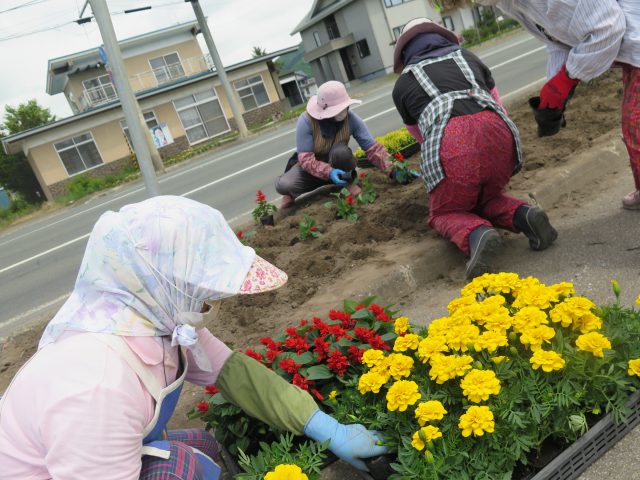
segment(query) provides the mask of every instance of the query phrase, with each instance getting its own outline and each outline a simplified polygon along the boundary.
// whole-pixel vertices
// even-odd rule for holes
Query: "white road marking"
[[[5,328],[21,320],[37,313],[40,311],[52,306],[67,299],[71,292],[69,292],[56,298],[46,303],[40,305],[7,320],[0,323],[1,327]]]

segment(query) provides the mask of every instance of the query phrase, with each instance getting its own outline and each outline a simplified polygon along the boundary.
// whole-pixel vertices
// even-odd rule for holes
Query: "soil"
[[[422,182],[416,181],[406,186],[400,186],[375,170],[367,169],[369,175],[379,196],[377,202],[359,208],[360,219],[355,222],[335,219],[335,211],[325,208],[324,203],[332,198],[326,192],[303,201],[288,215],[277,214],[275,227],[267,228],[256,225],[246,225],[244,231],[256,230],[256,235],[246,241],[262,256],[289,273],[289,283],[277,291],[253,296],[241,296],[226,300],[222,306],[221,318],[225,321],[208,326],[216,336],[236,348],[255,346],[261,337],[271,335],[304,318],[326,314],[329,308],[339,306],[349,291],[364,291],[367,284],[384,274],[384,268],[392,264],[396,252],[428,247],[433,242],[443,242],[427,225],[428,201]],[[620,71],[615,71],[579,87],[566,114],[567,127],[554,137],[538,138],[530,108],[525,98],[511,106],[509,113],[520,129],[525,162],[523,170],[511,180],[509,189],[519,194],[530,191],[550,167],[561,165],[574,155],[592,147],[597,138],[613,129],[619,129],[622,88]],[[43,326],[39,326],[5,340],[0,347],[0,393],[4,390],[17,370],[34,351]],[[173,421],[173,427],[188,425],[185,414],[201,399],[202,391],[199,387],[186,388]],[[319,239],[298,240],[298,226],[304,215],[312,216],[323,229],[323,234]],[[408,292],[397,292],[397,298],[385,298],[385,303],[399,303]],[[408,160],[417,169],[419,154]]]

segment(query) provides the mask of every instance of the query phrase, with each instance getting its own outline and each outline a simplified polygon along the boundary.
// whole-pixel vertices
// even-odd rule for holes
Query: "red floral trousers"
[[[468,236],[473,230],[481,225],[492,226],[517,231],[513,224],[513,217],[517,208],[526,202],[504,194],[504,189],[513,173],[516,162],[516,154],[513,137],[510,130],[497,113],[486,110],[476,114],[454,117],[448,122],[443,135],[440,150],[440,160],[446,176],[429,194],[429,214],[428,223],[432,228],[458,246],[465,254],[469,254]]]
[[[640,68],[629,65],[623,65],[623,86],[622,117],[621,122],[623,137],[630,159],[630,163],[635,183],[636,190],[640,190]]]

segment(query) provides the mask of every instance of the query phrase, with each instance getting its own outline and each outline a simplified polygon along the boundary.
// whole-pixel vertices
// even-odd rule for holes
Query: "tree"
[[[31,202],[41,201],[43,197],[40,185],[24,154],[10,155],[5,154],[4,149],[0,145],[0,184],[11,191],[21,194],[24,199]],[[49,109],[39,105],[34,98],[15,107],[9,105],[5,106],[4,124],[0,125],[0,130],[4,129],[11,135],[28,129],[37,127],[55,120]],[[0,138],[6,136],[0,131]]]
[[[267,51],[264,49],[263,48],[254,46],[252,49],[252,58],[255,58],[263,56],[267,54]]]
[[[22,103],[15,107],[8,105],[5,106],[4,124],[3,123],[2,128],[8,131],[10,135],[32,128],[40,126],[56,120],[55,115],[52,115],[49,109],[39,105],[35,99],[29,99],[26,103]]]

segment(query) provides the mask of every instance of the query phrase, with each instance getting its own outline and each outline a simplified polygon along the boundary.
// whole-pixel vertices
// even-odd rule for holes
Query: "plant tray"
[[[640,390],[631,396],[629,404],[632,411],[626,423],[616,425],[611,416],[607,415],[594,425],[589,431],[561,453],[530,479],[533,480],[571,480],[575,479],[640,422]]]
[[[407,158],[420,151],[422,146],[418,143],[415,143],[403,148],[398,152],[402,153],[405,158]],[[369,161],[367,157],[362,158],[357,158],[357,168],[373,168],[373,164]]]

